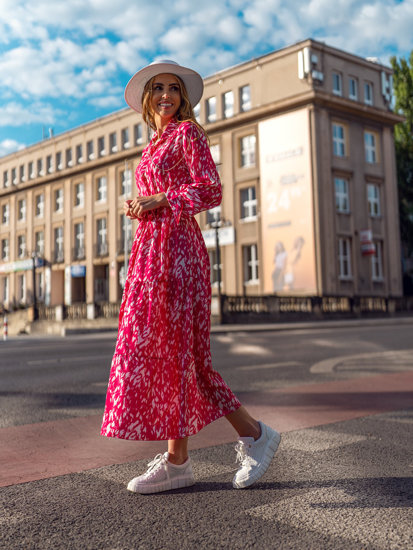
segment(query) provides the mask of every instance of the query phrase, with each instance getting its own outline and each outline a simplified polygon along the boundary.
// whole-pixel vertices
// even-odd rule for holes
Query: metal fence
[[[295,320],[348,318],[402,314],[413,314],[413,296],[392,298],[373,296],[352,297],[332,296],[276,296],[272,295],[264,296],[233,296],[221,295],[221,322],[225,324],[232,323],[276,322]],[[38,312],[38,319],[47,321],[88,319],[88,306],[84,302],[68,306],[51,306],[39,305]],[[101,302],[94,304],[94,318],[116,319],[119,315],[120,303]]]

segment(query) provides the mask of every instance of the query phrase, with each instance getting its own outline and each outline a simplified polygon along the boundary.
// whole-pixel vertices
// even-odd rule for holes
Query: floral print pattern
[[[237,409],[240,403],[217,372],[212,369],[210,349],[210,271],[209,258],[200,229],[194,217],[197,213],[220,204],[222,196],[220,180],[205,136],[195,124],[189,121],[181,123],[172,120],[158,139],[156,132],[144,152],[135,173],[138,195],[147,196],[165,191],[170,207],[149,211],[140,219],[132,248],[120,312],[118,337],[111,368],[101,435],[133,440],[154,440],[177,439],[193,435],[207,424]]]

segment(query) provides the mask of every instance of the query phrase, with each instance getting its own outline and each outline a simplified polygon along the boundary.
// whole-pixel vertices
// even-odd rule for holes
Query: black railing
[[[117,251],[118,255],[123,255],[125,250],[125,243],[124,239],[122,239],[117,241]],[[128,255],[131,251],[133,241],[132,238],[128,239],[127,240],[127,251]]]
[[[397,313],[413,313],[413,297],[390,297],[368,296],[353,297],[333,296],[325,296],[321,297],[313,296],[232,296],[222,295],[221,300],[222,323],[267,322],[297,320],[316,319],[349,318],[384,315],[391,315]]]
[[[52,255],[54,263],[63,263],[64,261],[64,253],[63,249],[54,249]]]
[[[106,242],[102,242],[94,245],[95,258],[96,257],[103,257],[108,255],[109,254],[108,243]]]
[[[73,260],[81,260],[85,259],[86,255],[85,254],[85,249],[82,245],[81,247],[74,247],[72,250],[72,256]]]

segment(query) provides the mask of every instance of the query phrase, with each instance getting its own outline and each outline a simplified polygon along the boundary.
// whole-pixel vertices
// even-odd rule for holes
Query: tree
[[[405,267],[404,287],[405,293],[413,294],[413,50],[408,59],[392,57],[391,62],[394,74],[395,111],[404,116],[405,121],[395,125],[395,140],[398,186],[401,237]],[[410,269],[407,267],[410,262]],[[410,274],[405,272],[410,270]]]

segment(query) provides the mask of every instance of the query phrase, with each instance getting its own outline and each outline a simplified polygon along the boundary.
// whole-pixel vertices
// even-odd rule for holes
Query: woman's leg
[[[184,463],[188,457],[188,437],[181,439],[168,440],[168,450],[169,456],[168,461],[176,465],[180,465]]]
[[[260,437],[261,433],[261,429],[259,423],[250,415],[245,407],[243,405],[235,411],[226,415],[226,418],[231,424],[238,433],[240,437],[252,437],[256,440]]]

